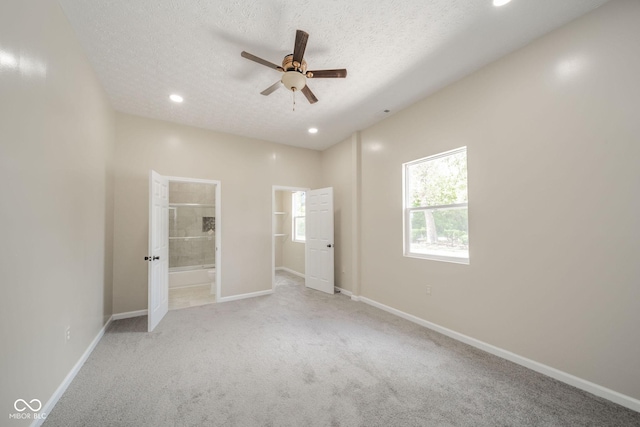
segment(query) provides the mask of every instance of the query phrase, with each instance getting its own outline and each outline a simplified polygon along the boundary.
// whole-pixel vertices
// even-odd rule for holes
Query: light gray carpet
[[[115,321],[43,425],[47,426],[445,426],[640,426],[639,414],[456,341],[342,295],[331,296],[305,289],[299,278],[282,273],[274,295],[169,312],[153,333],[146,333],[146,317]]]

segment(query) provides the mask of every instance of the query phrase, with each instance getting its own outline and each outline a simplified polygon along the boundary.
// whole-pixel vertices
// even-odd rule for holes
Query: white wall
[[[320,152],[272,143],[123,114],[116,114],[115,234],[114,247],[114,312],[118,313],[147,309],[147,265],[143,259],[147,251],[148,229],[148,173],[151,168],[164,175],[215,180],[221,181],[221,217],[216,219],[216,227],[222,238],[221,271],[221,297],[225,297],[272,289],[272,186],[317,187],[320,181]]]
[[[0,207],[0,290],[2,301],[0,312],[0,399],[3,425],[28,425],[31,420],[8,420],[16,399],[38,399],[45,404],[111,316],[112,289],[113,153],[113,113],[101,88],[57,2],[51,1],[21,0],[0,2]],[[65,343],[65,329],[71,326],[71,340]]]
[[[640,82],[640,2],[629,0],[610,3],[372,127],[362,131],[362,270],[361,295],[640,400],[640,222]],[[401,163],[466,145],[468,149],[470,253],[469,266],[403,257]],[[432,286],[432,296],[426,296],[425,285]]]

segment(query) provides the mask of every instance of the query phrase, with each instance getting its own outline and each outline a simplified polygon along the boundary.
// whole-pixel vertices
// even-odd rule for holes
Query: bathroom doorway
[[[185,308],[215,303],[220,293],[220,280],[221,276],[220,261],[220,182],[216,181],[173,177],[168,177],[169,187],[168,237],[169,241],[169,271],[168,276],[169,310]]]
[[[272,286],[275,291],[277,285],[285,284],[304,283],[306,264],[305,252],[306,248],[305,227],[305,200],[307,188],[277,186],[273,186],[272,195],[272,241]]]

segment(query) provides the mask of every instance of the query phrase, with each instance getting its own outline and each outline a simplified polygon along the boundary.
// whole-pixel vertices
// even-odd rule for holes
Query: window
[[[469,264],[468,202],[467,187],[467,165],[466,146],[458,149],[403,164],[404,208],[404,255],[408,256]]]
[[[305,242],[305,197],[306,193],[303,191],[298,191],[296,192],[292,192],[292,231],[293,241],[298,242]]]

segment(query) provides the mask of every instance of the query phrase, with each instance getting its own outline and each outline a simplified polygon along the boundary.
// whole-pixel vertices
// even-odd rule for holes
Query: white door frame
[[[217,180],[212,180],[192,178],[167,176],[168,182],[178,182],[197,183],[212,184],[216,185],[215,198],[215,260],[216,282],[216,288],[215,293],[217,302],[221,297],[221,285],[222,277],[221,273],[222,269],[221,258],[221,234],[222,227],[221,208],[221,181]]]
[[[311,188],[286,186],[272,185],[272,203],[271,207],[272,227],[272,281],[272,290],[276,291],[275,290],[276,283],[275,282],[275,248],[276,236],[275,238],[277,220],[274,214],[275,210],[275,195],[276,191],[302,191],[306,192],[311,190],[309,189]],[[294,236],[290,236],[291,238]]]

